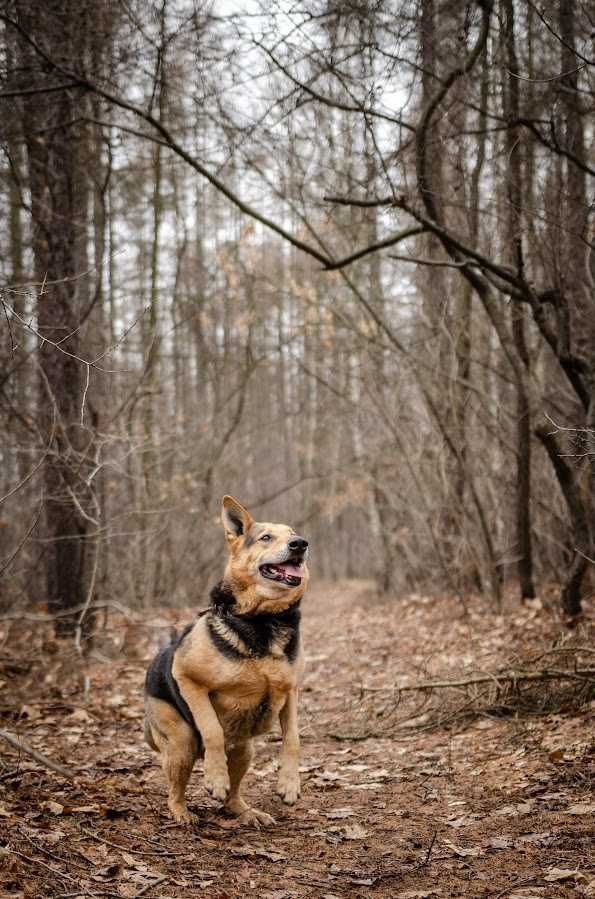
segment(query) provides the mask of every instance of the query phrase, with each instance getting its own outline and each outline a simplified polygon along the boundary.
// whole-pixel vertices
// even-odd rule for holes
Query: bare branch
[[[50,759],[42,753],[32,747],[26,742],[12,734],[0,728],[0,737],[19,751],[28,755],[45,767],[66,778],[73,780],[75,776],[73,772]]]

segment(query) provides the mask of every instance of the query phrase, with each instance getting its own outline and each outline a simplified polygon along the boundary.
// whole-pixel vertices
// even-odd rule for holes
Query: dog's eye
[[[271,535],[267,534],[261,536],[260,540],[269,542],[272,538]]]

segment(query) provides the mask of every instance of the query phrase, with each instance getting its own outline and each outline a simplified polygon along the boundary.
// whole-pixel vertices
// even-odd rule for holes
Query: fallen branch
[[[49,769],[73,781],[75,776],[73,772],[53,761],[43,754],[12,734],[0,729],[0,737],[7,741],[11,745],[20,751],[28,755]]]
[[[497,687],[510,683],[514,684],[529,681],[541,681],[561,679],[574,679],[584,681],[595,681],[595,668],[585,668],[583,669],[563,670],[549,669],[532,672],[522,670],[518,671],[511,670],[490,675],[481,676],[455,681],[445,681],[425,682],[418,684],[399,686],[395,685],[384,687],[370,687],[362,686],[362,692],[386,692],[427,691],[435,689],[464,688],[471,686],[489,683]]]

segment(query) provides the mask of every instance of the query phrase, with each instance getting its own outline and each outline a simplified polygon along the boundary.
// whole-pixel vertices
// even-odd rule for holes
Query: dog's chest
[[[276,659],[269,657],[262,660],[255,660],[243,663],[234,683],[216,691],[210,696],[227,739],[247,738],[270,731],[274,719],[279,713],[285,702],[288,694],[295,686],[295,674],[285,659]]]
[[[278,659],[270,656],[264,659],[246,661],[239,665],[228,682],[215,691],[215,695],[221,699],[222,703],[243,707],[250,707],[259,704],[266,695],[274,711],[278,711],[283,704],[287,695],[296,685],[296,674],[294,666],[290,665],[285,658]]]

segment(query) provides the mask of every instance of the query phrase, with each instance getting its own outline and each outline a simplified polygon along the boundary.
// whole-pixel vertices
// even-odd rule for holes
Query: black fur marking
[[[244,525],[242,519],[234,512],[227,509],[227,516],[230,523],[231,523],[236,534],[236,536],[241,536],[244,530]]]
[[[224,636],[219,633],[209,620],[207,620],[207,627],[210,638],[219,652],[227,658],[235,660],[246,659],[247,655],[239,651],[233,644],[226,640]],[[219,617],[224,618],[224,614]]]
[[[235,603],[235,597],[232,591],[225,585],[221,582],[213,587],[210,593],[211,604],[218,610],[232,607]]]
[[[213,588],[211,592],[214,613],[223,620],[229,629],[234,631],[243,642],[252,657],[261,658],[269,655],[273,641],[281,635],[287,635],[288,639],[284,652],[289,661],[293,662],[297,654],[299,643],[299,630],[301,614],[299,601],[284,611],[277,613],[256,613],[252,615],[239,615],[234,613],[235,599],[234,595],[228,586],[221,583]],[[223,654],[230,658],[245,658],[245,656],[209,626],[209,633],[215,644]]]
[[[250,730],[252,734],[256,733],[259,726],[270,712],[271,708],[269,695],[267,692],[263,697],[257,706],[250,710],[249,714],[250,718]]]
[[[150,696],[164,701],[172,705],[192,728],[199,741],[199,747],[202,747],[202,739],[190,709],[180,692],[178,685],[173,675],[172,670],[173,657],[176,650],[193,627],[194,622],[186,627],[180,636],[173,640],[169,645],[159,652],[152,662],[147,671],[145,682],[145,691]]]
[[[295,661],[299,647],[299,627],[297,627],[292,633],[288,642],[285,648],[284,653],[291,664]]]

